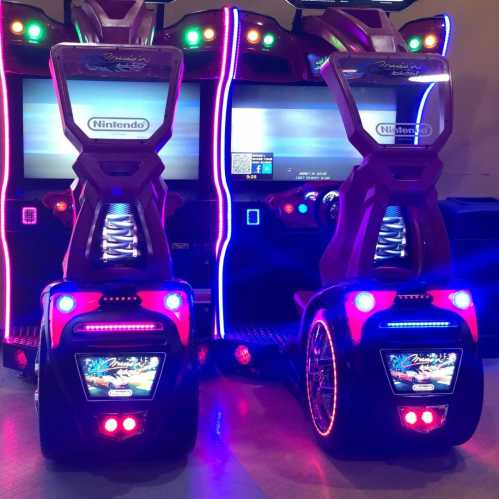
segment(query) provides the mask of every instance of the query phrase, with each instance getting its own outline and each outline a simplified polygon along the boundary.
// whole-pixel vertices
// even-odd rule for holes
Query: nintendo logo
[[[90,130],[99,132],[110,131],[133,132],[145,132],[150,128],[150,124],[148,120],[143,118],[121,118],[99,117],[93,117],[89,119],[87,124]]]
[[[381,123],[376,126],[376,131],[379,136],[388,137],[430,137],[433,133],[433,129],[431,125],[426,123]]]

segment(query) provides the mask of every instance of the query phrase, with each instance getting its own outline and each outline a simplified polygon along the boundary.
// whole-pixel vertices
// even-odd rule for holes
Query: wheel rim
[[[311,419],[318,433],[325,438],[332,432],[336,413],[337,395],[337,378],[335,354],[330,329],[324,321],[318,321],[313,324],[308,338],[306,358],[306,376],[307,394]]]

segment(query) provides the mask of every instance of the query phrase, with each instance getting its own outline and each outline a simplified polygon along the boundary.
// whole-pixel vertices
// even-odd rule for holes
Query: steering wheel
[[[339,191],[335,190],[330,190],[319,195],[316,202],[316,215],[317,221],[320,227],[330,230],[336,226],[337,219],[339,211]]]

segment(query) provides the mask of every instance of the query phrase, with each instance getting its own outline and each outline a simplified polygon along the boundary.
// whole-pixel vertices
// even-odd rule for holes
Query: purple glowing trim
[[[10,126],[6,74],[5,68],[4,37],[3,29],[4,25],[4,17],[3,4],[0,0],[0,81],[2,97],[3,131],[1,139],[3,143],[3,172],[1,189],[0,194],[0,238],[2,247],[4,272],[4,339],[9,340],[11,329],[11,278],[12,278],[10,254],[6,236],[6,200],[10,171]]]
[[[215,249],[215,253],[217,261],[217,298],[215,315],[214,338],[225,337],[224,317],[223,286],[224,262],[227,250],[232,234],[232,202],[225,172],[225,146],[228,96],[235,73],[239,35],[239,13],[236,8],[224,7],[224,23],[225,29],[220,77],[216,93],[213,132],[213,142],[212,147],[214,176],[218,205],[218,234]]]
[[[452,26],[450,18],[448,15],[444,15],[445,33],[444,45],[442,51],[441,55],[445,57],[447,56],[450,40],[452,30]],[[422,98],[419,108],[416,122],[418,125],[421,124],[423,114],[429,97],[436,84],[435,82],[429,85]],[[417,128],[415,137],[414,142],[415,145],[419,145],[419,128]]]

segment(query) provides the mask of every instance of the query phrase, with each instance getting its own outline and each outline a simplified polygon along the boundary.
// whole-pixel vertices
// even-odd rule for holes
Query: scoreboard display
[[[326,9],[332,7],[346,7],[369,8],[378,8],[387,11],[402,11],[418,0],[287,0],[290,4],[299,9]]]

